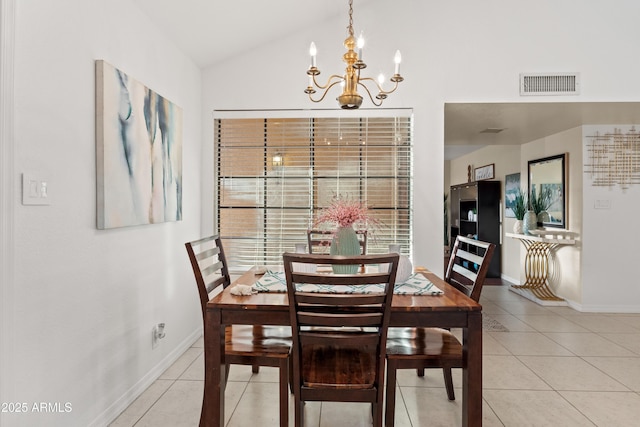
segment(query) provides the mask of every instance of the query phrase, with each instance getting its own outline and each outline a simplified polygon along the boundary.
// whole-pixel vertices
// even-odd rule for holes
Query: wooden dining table
[[[390,326],[407,327],[411,326],[457,328],[462,328],[464,365],[462,377],[462,426],[482,426],[482,306],[474,301],[431,272],[425,270],[421,272],[436,286],[444,291],[444,295],[393,295]],[[207,305],[204,323],[205,377],[203,405],[201,415],[200,426],[223,427],[225,422],[224,407],[224,394],[226,383],[226,376],[224,332],[226,325],[238,324],[253,325],[290,325],[288,298],[286,293],[261,293],[245,296],[233,296],[230,291],[236,283],[251,284],[260,278],[250,270],[212,299]]]

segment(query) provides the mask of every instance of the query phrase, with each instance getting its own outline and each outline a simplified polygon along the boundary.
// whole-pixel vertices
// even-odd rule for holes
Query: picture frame
[[[494,179],[495,173],[495,164],[494,163],[483,166],[474,169],[474,177],[475,181],[479,181],[483,180]]]
[[[521,183],[520,173],[515,173],[511,174],[505,175],[505,218],[516,218],[513,210],[515,203],[516,196],[520,187]]]

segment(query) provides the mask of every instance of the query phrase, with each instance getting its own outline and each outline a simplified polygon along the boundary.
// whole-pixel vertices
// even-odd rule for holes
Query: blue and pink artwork
[[[105,229],[182,220],[182,109],[118,69],[99,59],[96,64],[97,214],[97,229]]]

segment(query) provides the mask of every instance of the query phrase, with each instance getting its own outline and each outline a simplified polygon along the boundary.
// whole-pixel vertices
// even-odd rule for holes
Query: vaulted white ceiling
[[[348,15],[348,0],[131,0],[184,52],[201,68],[224,61],[232,57],[274,42],[304,29],[312,21],[316,23]],[[445,109],[445,159],[451,159],[490,144],[521,144],[584,124],[623,124],[640,123],[640,103],[570,103],[534,102],[512,103],[483,103],[479,99],[477,103],[446,104]],[[363,4],[381,0],[355,0],[354,5],[354,16]],[[498,133],[480,133],[487,129],[506,129]]]
[[[140,9],[174,41],[179,48],[195,61],[198,66],[203,67],[219,62],[257,47],[274,41],[301,30],[309,25],[309,21],[320,22],[342,14],[346,17],[348,12],[348,2],[343,0],[156,0],[133,0]],[[354,10],[358,4],[369,0],[358,0],[354,6]]]

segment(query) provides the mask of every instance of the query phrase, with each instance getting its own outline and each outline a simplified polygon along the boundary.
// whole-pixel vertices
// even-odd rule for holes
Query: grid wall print
[[[96,151],[97,173],[97,229],[105,229],[182,220],[182,109],[118,69],[102,60],[96,60]]]

